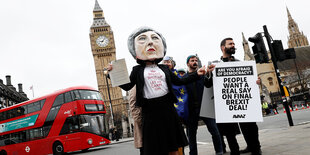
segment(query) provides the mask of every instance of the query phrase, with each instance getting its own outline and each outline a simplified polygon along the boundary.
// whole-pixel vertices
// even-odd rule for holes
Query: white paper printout
[[[112,87],[114,87],[125,84],[130,82],[130,80],[129,78],[126,64],[125,59],[120,59],[118,60],[112,61],[113,68],[112,71],[109,72],[109,76],[110,76]]]
[[[216,122],[220,123],[231,122],[263,122],[261,103],[260,98],[259,87],[256,83],[257,78],[258,79],[255,61],[241,61],[239,62],[233,62],[217,63],[215,68],[213,72],[213,80],[214,94],[215,108]]]

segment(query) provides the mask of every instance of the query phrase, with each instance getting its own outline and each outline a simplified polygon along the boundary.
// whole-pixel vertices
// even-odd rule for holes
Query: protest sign
[[[209,88],[204,87],[203,93],[202,104],[201,102],[200,116],[202,117],[211,118],[215,118],[215,113],[214,102],[214,98],[213,87]]]
[[[216,122],[220,123],[231,122],[263,122],[261,104],[259,91],[259,87],[256,83],[257,79],[258,79],[256,67],[256,63],[253,61],[240,61],[238,62],[230,62],[220,63],[216,64],[216,68],[213,72],[213,80],[214,94],[215,108]]]

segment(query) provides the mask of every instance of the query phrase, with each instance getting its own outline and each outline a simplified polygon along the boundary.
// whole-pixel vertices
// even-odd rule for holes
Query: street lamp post
[[[107,69],[104,69],[104,75],[106,79],[107,88],[108,92],[108,96],[110,105],[110,110],[112,121],[112,127],[115,127],[114,123],[113,110],[112,106],[110,93],[108,79],[108,73]]]

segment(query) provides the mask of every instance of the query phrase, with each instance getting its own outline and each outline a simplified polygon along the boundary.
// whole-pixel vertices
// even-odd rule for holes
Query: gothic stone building
[[[282,61],[277,63],[279,68],[283,83],[288,87],[290,93],[290,97],[294,100],[304,100],[309,98],[309,94],[310,72],[310,48],[309,43],[307,38],[301,30],[300,32],[298,25],[294,20],[289,11],[287,7],[288,25],[288,29],[289,33],[288,40],[288,48],[294,48],[296,55],[296,59],[291,59]]]
[[[18,103],[23,102],[29,100],[27,97],[27,96],[23,91],[21,82],[19,85],[18,83],[18,92],[16,89],[11,83],[11,76],[7,75],[6,78],[6,85],[4,84],[2,79],[0,79],[0,109],[8,107]]]
[[[301,33],[297,24],[293,19],[287,7],[287,9],[289,38],[288,39],[288,48],[294,48],[296,53],[296,59],[285,60],[281,62],[277,62],[283,84],[288,87],[291,96],[295,96],[300,93],[309,91],[310,67],[310,49],[307,37],[302,32]],[[257,64],[258,75],[260,75],[262,82],[261,92],[266,98],[267,102],[276,102],[280,101],[281,97],[280,90],[278,86],[276,74],[275,73],[273,64],[270,59],[269,63],[261,64]],[[244,60],[254,60],[253,54],[250,51],[248,43],[245,39],[243,34],[243,36]],[[268,53],[268,54],[270,58],[270,53]],[[298,80],[300,76],[301,80]]]

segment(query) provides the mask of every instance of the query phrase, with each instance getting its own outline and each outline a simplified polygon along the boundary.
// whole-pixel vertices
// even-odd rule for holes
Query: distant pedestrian
[[[117,128],[114,128],[113,132],[114,138],[116,141],[119,141],[120,136],[118,131]]]
[[[177,71],[182,78],[184,76],[186,72],[184,68],[179,68]]]
[[[270,112],[268,113],[273,114],[274,114],[273,109],[273,107],[271,103],[268,103],[268,108]]]
[[[266,115],[270,114],[269,113],[268,104],[268,102],[264,101],[262,105],[262,107]]]

